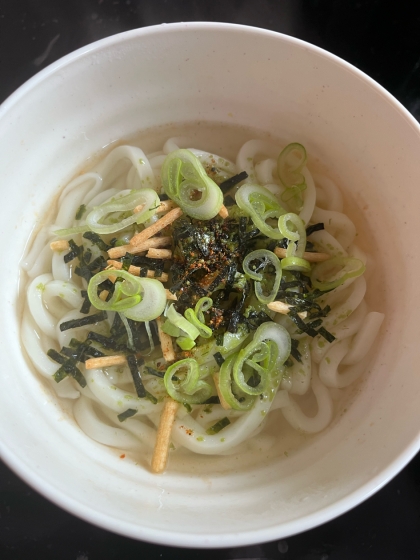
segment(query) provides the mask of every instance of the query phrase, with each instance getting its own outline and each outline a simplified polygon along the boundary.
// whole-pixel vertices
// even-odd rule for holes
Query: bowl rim
[[[386,467],[377,472],[369,481],[332,504],[305,516],[280,525],[275,525],[255,530],[222,534],[182,533],[159,529],[145,528],[130,522],[117,520],[108,515],[82,504],[44,479],[35,471],[31,469],[0,441],[0,457],[19,477],[43,496],[59,507],[85,521],[126,537],[162,545],[191,548],[220,548],[244,546],[286,538],[319,526],[345,513],[365,501],[384,486],[406,466],[420,449],[420,431],[416,438]],[[398,111],[401,117],[420,134],[420,125],[404,106],[382,86],[362,71],[339,57],[317,46],[286,34],[252,26],[221,22],[178,22],[166,24],[166,23],[134,29],[109,36],[84,46],[64,56],[37,73],[6,98],[0,106],[0,122],[15,105],[46,79],[61,69],[90,53],[98,52],[126,41],[149,35],[176,32],[187,29],[192,30],[227,30],[275,38],[299,48],[309,50],[350,72],[373,89]]]

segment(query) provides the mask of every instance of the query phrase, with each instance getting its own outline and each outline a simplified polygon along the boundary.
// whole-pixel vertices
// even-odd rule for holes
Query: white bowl
[[[326,522],[366,499],[404,467],[420,447],[418,406],[420,392],[418,326],[415,310],[420,258],[414,244],[419,237],[420,134],[418,125],[396,100],[361,72],[326,52],[298,40],[261,29],[214,23],[184,23],[147,28],[117,35],[81,49],[45,69],[18,90],[0,107],[1,231],[3,318],[0,340],[2,355],[0,406],[1,457],[29,484],[60,506],[90,522],[130,537],[171,545],[198,547],[237,546],[285,537]],[[309,440],[289,456],[229,470],[205,468],[153,475],[143,466],[119,459],[118,453],[88,439],[34,373],[22,353],[19,334],[18,265],[27,239],[58,191],[84,160],[111,142],[157,126],[194,121],[210,121],[250,127],[305,144],[315,166],[319,160],[345,189],[348,203],[363,228],[377,263],[377,275],[371,279],[371,299],[378,310],[387,314],[374,360],[350,407],[327,431]]]

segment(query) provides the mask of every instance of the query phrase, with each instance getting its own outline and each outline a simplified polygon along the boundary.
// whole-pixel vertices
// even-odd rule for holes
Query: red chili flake
[[[121,454],[120,457],[120,459],[123,459],[127,456],[125,454]]]

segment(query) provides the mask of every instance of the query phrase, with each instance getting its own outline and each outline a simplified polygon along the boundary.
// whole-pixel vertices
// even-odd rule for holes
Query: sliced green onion
[[[259,395],[268,389],[270,379],[270,375],[275,368],[278,356],[278,351],[274,342],[270,341],[252,340],[244,349],[240,350],[233,366],[233,375],[236,383],[242,391],[250,395]],[[257,383],[255,384],[255,377],[254,370],[257,375]]]
[[[213,390],[211,386],[200,378],[199,366],[197,361],[191,358],[187,358],[174,363],[166,371],[164,378],[164,384],[169,395],[178,402],[192,404],[200,404],[207,400],[212,394]]]
[[[208,177],[199,159],[191,152],[185,149],[180,149],[169,154],[166,158],[162,166],[161,174],[163,187],[167,195],[179,205],[184,212],[193,218],[207,220],[216,216],[220,210],[223,203],[223,194],[220,188],[212,179]]]
[[[179,313],[175,310],[174,304],[171,304],[166,312],[167,319],[175,326],[182,330],[190,339],[194,340],[200,336],[200,332],[190,321],[185,318]]]
[[[286,212],[272,193],[263,186],[248,183],[241,186],[235,195],[236,203],[246,214],[250,216],[254,224],[262,233],[271,238],[276,239],[281,239],[282,235],[278,229],[278,227],[274,227],[266,221],[270,219],[277,219]]]
[[[142,188],[144,189],[131,191],[129,194],[112,199],[93,209],[86,217],[86,222],[89,230],[99,234],[108,234],[117,232],[135,223],[139,224],[143,223],[151,217],[160,203],[159,197],[153,189],[147,188]],[[134,213],[131,212],[138,206],[143,206],[140,210]]]
[[[128,318],[137,321],[149,321],[156,318],[162,314],[166,305],[166,292],[161,282],[157,280],[140,277],[136,277],[124,270],[104,270],[94,275],[91,279],[88,286],[88,294],[92,305],[98,309],[105,310],[109,310],[123,313]],[[101,300],[98,295],[98,286],[103,282],[109,278],[109,276],[115,276],[122,279],[122,281],[115,282],[114,292],[108,301]]]
[[[244,258],[243,265],[244,272],[255,281],[254,286],[256,296],[259,301],[265,304],[267,304],[274,301],[279,290],[282,274],[282,268],[279,259],[273,252],[266,249],[258,249],[250,253]],[[262,268],[263,272],[270,263],[274,268],[275,276],[273,285],[268,295],[264,295],[263,286],[264,275],[251,269],[250,264],[254,261],[262,261],[262,265],[258,269]]]
[[[305,259],[298,257],[286,257],[281,260],[281,266],[282,270],[286,270],[290,271],[292,270],[302,272],[309,272],[311,269],[311,264]]]
[[[209,326],[205,325],[206,324],[197,318],[196,312],[189,308],[184,312],[185,318],[194,326],[196,327],[200,334],[204,338],[212,338],[213,332]],[[202,317],[204,315],[201,313]]]
[[[233,366],[238,354],[232,354],[222,363],[219,374],[219,389],[225,401],[234,409],[244,411],[250,410],[255,402],[256,396],[248,394],[241,390],[235,381],[232,374],[233,372]]]
[[[213,300],[209,297],[203,297],[198,300],[198,301],[195,307],[195,313],[197,317],[197,318],[201,323],[205,323],[204,312],[208,311],[210,309],[213,304]]]
[[[323,262],[317,264],[313,267],[311,275],[311,281],[314,288],[323,291],[332,290],[345,282],[346,280],[360,276],[364,273],[366,267],[361,260],[353,257],[334,257]]]
[[[195,345],[195,341],[190,338],[186,336],[178,336],[180,337],[176,338],[176,342],[180,348],[184,351],[188,351],[192,349]]]

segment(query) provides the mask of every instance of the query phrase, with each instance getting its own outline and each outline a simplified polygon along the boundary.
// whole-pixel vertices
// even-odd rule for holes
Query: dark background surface
[[[221,21],[257,26],[288,34],[315,44],[343,58],[365,72],[396,96],[416,118],[420,119],[420,0],[386,3],[379,0],[360,1],[340,0],[201,0],[28,0],[0,0],[0,102],[34,74],[64,55],[88,43],[116,33],[143,26],[180,21]],[[220,550],[184,550],[138,542],[92,526],[63,511],[41,497],[0,462],[0,560],[19,559],[97,560],[213,559],[296,560],[407,560],[420,558],[420,454],[396,478],[374,496],[350,512],[323,526],[284,540],[243,548]]]

